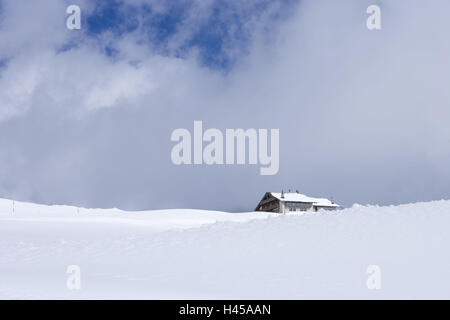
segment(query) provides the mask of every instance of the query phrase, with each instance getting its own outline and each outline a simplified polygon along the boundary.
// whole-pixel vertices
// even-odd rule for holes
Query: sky
[[[175,208],[193,208],[232,211],[252,211],[266,191],[297,190],[310,196],[331,197],[344,207],[354,203],[388,205],[450,198],[450,94],[448,88],[450,77],[449,1],[305,0],[190,0],[66,1],[58,0],[22,1],[0,0],[0,197],[49,204],[66,204],[90,207],[116,207],[129,210]],[[276,175],[260,176],[259,165],[173,165],[170,156],[174,143],[169,139],[176,128],[193,130],[193,120],[201,120],[205,129],[251,128],[280,129],[280,168]],[[72,4],[81,6],[81,30],[66,29],[66,8]],[[367,30],[367,7],[373,3],[381,7],[382,30]]]

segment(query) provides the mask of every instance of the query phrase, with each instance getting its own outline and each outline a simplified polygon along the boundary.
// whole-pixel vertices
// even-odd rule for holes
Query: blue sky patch
[[[262,14],[266,13],[275,1],[263,0],[245,4],[217,0],[204,11],[208,14],[194,21],[190,21],[196,10],[194,2],[179,0],[166,2],[164,10],[157,10],[148,3],[137,5],[117,0],[110,1],[100,0],[91,14],[85,18],[86,34],[91,37],[97,37],[106,32],[111,32],[116,38],[135,31],[140,32],[142,39],[158,54],[169,56],[184,57],[193,50],[198,52],[201,64],[211,68],[224,69],[230,69],[239,58],[247,53],[252,36],[252,26],[247,23],[251,21],[258,21]],[[296,0],[279,0],[279,10],[270,16],[268,20],[260,23],[271,23],[283,18]],[[119,54],[113,43],[104,48],[105,55],[112,56]],[[181,32],[185,32],[183,40],[174,47],[167,45]],[[187,30],[185,24],[189,24]]]

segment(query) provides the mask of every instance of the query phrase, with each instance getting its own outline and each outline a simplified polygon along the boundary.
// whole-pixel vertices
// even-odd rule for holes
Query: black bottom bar
[[[127,319],[137,318],[142,319],[308,319],[328,317],[350,318],[354,317],[359,319],[374,318],[384,319],[393,315],[418,317],[421,313],[428,318],[433,313],[447,314],[450,306],[449,301],[369,301],[365,300],[357,301],[346,300],[342,301],[330,300],[326,301],[310,300],[303,301],[295,300],[192,300],[185,301],[179,300],[159,300],[119,301],[115,300],[63,301],[59,300],[55,301],[42,300],[44,301],[0,301],[0,309],[3,313],[9,311],[16,317],[25,314],[34,316],[41,314],[51,318],[52,315],[59,319],[63,319],[67,316],[82,318],[96,316],[104,318],[112,316]]]

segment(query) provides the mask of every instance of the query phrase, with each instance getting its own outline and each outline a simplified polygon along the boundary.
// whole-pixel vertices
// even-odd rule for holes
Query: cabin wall
[[[289,202],[288,202],[284,202],[284,208],[282,212],[282,213],[295,212],[301,212],[314,211],[314,208],[312,204],[310,203]]]
[[[315,211],[322,210],[332,211],[336,211],[338,209],[335,207],[329,207],[315,206]]]
[[[257,210],[258,211],[271,212],[280,213],[280,204],[278,199],[274,198],[272,200],[266,199],[265,200],[267,201],[262,201]]]

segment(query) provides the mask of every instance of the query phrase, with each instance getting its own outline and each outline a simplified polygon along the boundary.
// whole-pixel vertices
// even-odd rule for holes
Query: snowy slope
[[[450,298],[450,234],[450,200],[387,207],[359,206],[335,212],[321,212],[313,214],[281,216],[263,213],[231,213],[195,210],[176,210],[127,212],[116,209],[79,209],[67,206],[47,206],[16,202],[12,213],[12,200],[0,200],[0,298],[72,298],[76,299],[121,298],[290,298]],[[66,286],[68,265],[78,265],[81,269],[81,289],[70,291]],[[365,271],[369,265],[378,265],[381,270],[381,290],[369,290],[366,285],[368,275]]]

